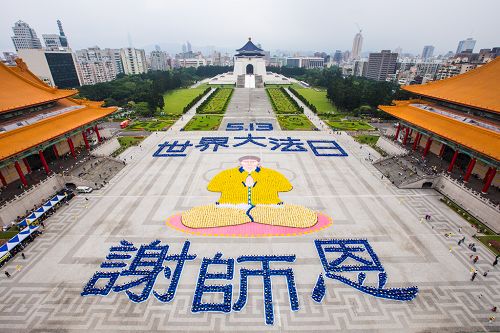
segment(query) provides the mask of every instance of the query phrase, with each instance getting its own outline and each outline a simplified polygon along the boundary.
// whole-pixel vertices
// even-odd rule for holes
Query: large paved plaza
[[[479,263],[473,265],[467,245],[474,231],[463,219],[441,202],[439,193],[433,190],[402,190],[396,188],[367,161],[368,148],[361,148],[346,134],[334,135],[329,132],[245,131],[189,132],[173,130],[151,134],[134,153],[128,164],[102,189],[87,195],[79,195],[47,221],[44,234],[25,250],[26,261],[18,256],[4,267],[13,274],[9,280],[2,274],[1,288],[0,332],[130,332],[171,331],[196,332],[217,331],[232,332],[236,331],[381,332],[453,332],[500,331],[500,321],[489,322],[492,307],[500,304],[500,275],[497,267],[492,267],[493,255],[485,248],[478,246]],[[293,190],[279,195],[285,203],[302,205],[329,216],[334,223],[320,231],[297,236],[247,237],[199,236],[176,231],[165,223],[168,218],[196,206],[214,203],[220,195],[207,191],[207,184],[219,171],[238,166],[238,157],[254,154],[262,159],[262,166],[279,171],[293,184]],[[189,252],[197,255],[196,259],[185,262],[174,299],[163,303],[152,295],[142,303],[133,303],[125,292],[112,292],[105,296],[81,296],[83,289],[108,255],[109,249],[125,239],[137,246],[157,240],[169,245],[171,253],[180,253],[185,240],[191,241]],[[225,313],[205,312],[191,313],[194,296],[203,257],[212,258],[219,252],[226,258],[237,258],[244,255],[297,255],[293,263],[271,263],[273,269],[293,268],[298,298],[298,311],[291,311],[286,280],[282,277],[272,276],[274,325],[265,325],[262,277],[250,277],[247,304],[242,310]],[[367,239],[388,274],[385,288],[419,287],[418,295],[411,301],[398,301],[375,297],[326,276],[314,242],[319,239]],[[260,98],[266,97],[263,90],[236,90],[235,95],[243,105],[248,92],[248,110],[236,110],[234,101],[227,114],[242,123],[246,111],[251,121],[261,121],[269,117],[265,109],[271,106]],[[336,141],[349,156],[315,156],[307,141]],[[160,143],[176,141],[193,143],[182,157],[153,157]],[[300,139],[307,151],[291,152],[272,150],[268,138],[283,139],[288,137]],[[233,281],[219,280],[216,284],[233,284],[232,303],[239,298],[241,267],[257,269],[260,265],[236,262]],[[196,147],[202,137],[228,137],[228,148],[202,150]],[[321,272],[325,278],[326,294],[320,304],[310,297]],[[250,133],[261,138],[266,147],[249,144],[233,147]],[[169,281],[161,272],[153,289],[164,291],[169,287]],[[366,284],[376,285],[375,272],[367,272]],[[473,266],[480,272],[474,282],[470,279]],[[466,237],[466,244],[457,246],[462,234]],[[422,219],[426,213],[432,216],[430,222]],[[219,302],[223,300],[215,297],[206,301]],[[481,274],[490,269],[486,278]]]

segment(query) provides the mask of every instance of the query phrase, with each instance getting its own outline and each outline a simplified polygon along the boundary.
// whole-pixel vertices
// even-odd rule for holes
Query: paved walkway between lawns
[[[215,89],[213,87],[212,90],[208,93],[190,109],[184,114],[170,127],[168,131],[180,131],[196,114],[196,108],[213,93],[214,93]]]
[[[256,123],[268,123],[272,124],[274,130],[281,130],[275,114],[266,92],[265,88],[236,88],[234,91],[221,124],[218,130],[225,131],[227,128],[228,123],[238,123],[243,124],[244,131],[251,131],[250,126],[252,122],[255,131],[257,127]]]

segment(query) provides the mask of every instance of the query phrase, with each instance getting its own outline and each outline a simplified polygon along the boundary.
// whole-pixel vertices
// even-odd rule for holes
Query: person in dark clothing
[[[26,258],[24,253],[21,253],[22,258],[25,259],[26,259]]]
[[[7,278],[10,278],[11,276],[9,272],[7,271],[5,271],[5,274]]]

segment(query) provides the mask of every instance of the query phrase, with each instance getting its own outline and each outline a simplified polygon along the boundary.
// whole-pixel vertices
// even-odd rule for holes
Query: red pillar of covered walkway
[[[82,131],[82,135],[84,140],[85,146],[88,151],[90,151],[90,147],[85,131]]]
[[[28,185],[27,181],[23,173],[19,163],[17,160],[15,163],[15,167],[18,173],[20,179],[22,183],[26,188]]]
[[[438,156],[441,157],[443,156],[445,149],[446,146],[443,142],[441,147],[440,150],[440,151]]]
[[[398,124],[394,138],[394,141],[397,141],[401,128],[401,124],[399,122]]]
[[[0,179],[3,186],[7,186],[7,182],[6,182],[5,178],[2,173],[0,169]]]
[[[459,151],[460,150],[456,149],[453,156],[451,161],[448,167],[447,172],[450,173],[452,172],[453,168],[459,153]]]
[[[71,154],[75,159],[76,157],[76,155],[73,143],[71,138],[67,138],[67,140],[70,150]]]
[[[497,169],[493,167],[490,167],[485,177],[485,183],[482,190],[482,193],[487,193],[490,186],[496,174]]]
[[[413,142],[413,147],[411,148],[415,151],[419,145],[422,135],[422,134],[417,132],[414,143]]]
[[[45,171],[48,176],[50,174],[50,170],[45,158],[42,150],[39,150],[39,156]]]
[[[427,142],[425,148],[423,152],[423,157],[425,157],[428,153],[431,147],[433,141],[431,137],[430,136],[427,140]]]
[[[405,133],[403,141],[403,145],[406,145],[410,131],[410,130],[407,126]]]
[[[464,178],[464,182],[468,182],[469,179],[471,175],[475,165],[476,161],[476,159],[472,157],[471,158],[467,167],[466,172]]]
[[[98,127],[99,126],[95,125],[94,130],[97,136],[98,140],[98,142],[102,142],[102,139],[99,132]]]
[[[31,173],[32,171],[28,161],[27,158],[23,158],[23,162],[26,168],[27,172],[27,173]]]

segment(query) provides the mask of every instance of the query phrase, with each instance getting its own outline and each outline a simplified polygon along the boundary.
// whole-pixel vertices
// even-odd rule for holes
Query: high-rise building
[[[151,52],[150,55],[151,70],[156,71],[165,71],[169,70],[170,67],[168,61],[168,53],[164,52],[159,49],[156,50]]]
[[[456,54],[461,53],[467,50],[471,50],[471,52],[472,52],[475,46],[476,40],[475,40],[472,38],[467,38],[467,39],[459,41],[458,46],[456,52]]]
[[[393,53],[389,50],[383,50],[378,53],[369,53],[368,68],[366,73],[366,77],[378,81],[385,81],[390,76],[395,74],[397,58],[399,54]]]
[[[192,52],[192,47],[190,42],[188,41],[186,42],[187,52],[191,53],[189,52]]]
[[[290,57],[286,59],[286,66],[289,67],[294,67],[310,69],[317,68],[323,68],[325,64],[324,59],[325,58],[317,57]]]
[[[123,74],[124,72],[124,68],[121,56],[121,50],[119,49],[111,49],[107,48],[102,51],[106,54],[113,60],[116,74]]]
[[[28,24],[22,21],[16,21],[12,29],[15,35],[11,37],[16,51],[23,49],[41,49],[42,45],[39,38],[37,36],[35,30],[31,28]]]
[[[342,55],[342,51],[340,50],[336,50],[333,56],[333,62],[338,63],[336,64],[340,64],[342,61],[343,56]]]
[[[117,74],[116,67],[113,55],[104,50],[101,50],[98,46],[90,48],[76,51],[77,69],[82,85],[92,85],[98,83],[107,82],[115,79]]]
[[[355,61],[354,62],[354,66],[352,71],[352,75],[357,76],[366,76],[366,74],[368,66],[368,62],[365,60],[357,60]]]
[[[67,48],[68,46],[68,42],[63,30],[61,21],[57,19],[58,30],[59,28],[59,34],[42,34],[42,37],[44,41],[44,43],[47,49],[56,50],[60,48]]]
[[[356,60],[360,59],[362,48],[363,38],[360,30],[355,36],[353,42],[352,50],[351,55],[351,60]]]
[[[80,79],[76,67],[76,60],[74,54],[68,50],[61,50],[25,49],[21,49],[18,53],[19,57],[25,62],[33,73],[43,81],[54,87],[63,88],[72,88],[80,85]]]
[[[56,50],[63,47],[61,43],[60,36],[57,34],[42,34],[42,37],[44,41],[45,46],[47,49]]]
[[[60,42],[63,48],[64,47],[69,47],[68,40],[67,42],[67,37],[66,37],[62,27],[62,24],[60,20],[57,20],[58,30],[59,28],[59,34]]]
[[[430,45],[425,45],[427,46],[424,46],[421,57],[424,60],[426,60],[432,57],[433,55],[434,50],[434,46]]]
[[[143,49],[137,49],[130,47],[126,48],[121,48],[121,57],[124,70],[124,73],[128,75],[133,74],[139,74],[147,72],[147,66],[145,52]]]

